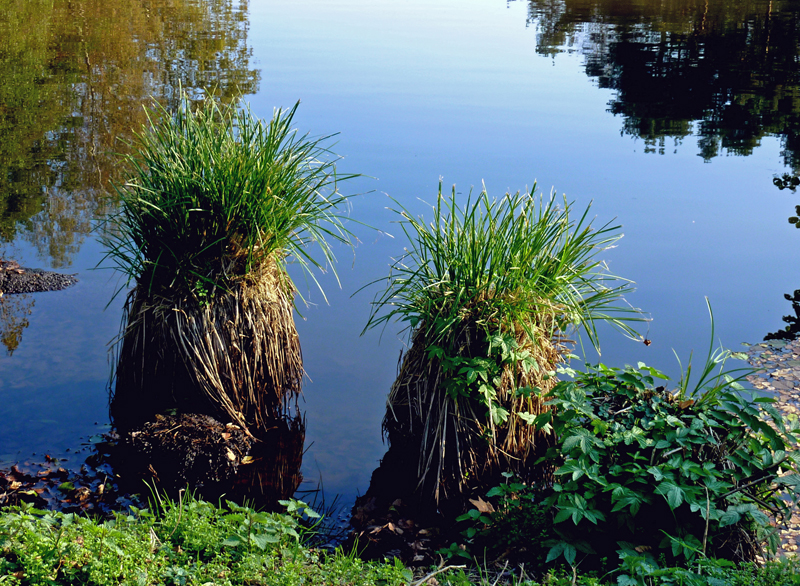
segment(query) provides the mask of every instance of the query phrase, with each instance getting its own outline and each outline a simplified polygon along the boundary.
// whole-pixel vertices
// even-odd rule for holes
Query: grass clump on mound
[[[339,211],[348,197],[337,192],[338,181],[348,178],[336,174],[335,159],[324,145],[327,137],[316,139],[298,135],[291,125],[297,106],[287,111],[276,110],[270,122],[262,121],[237,103],[222,105],[209,97],[195,109],[185,95],[176,113],[157,108],[148,112],[150,124],[135,136],[134,154],[126,158],[133,178],[119,189],[120,207],[106,232],[107,256],[134,286],[126,300],[117,358],[116,385],[112,414],[117,420],[142,410],[157,411],[185,402],[197,403],[198,389],[215,410],[244,427],[259,426],[284,412],[287,403],[299,393],[303,372],[301,352],[293,319],[294,287],[286,272],[287,262],[298,262],[314,278],[312,271],[333,265],[332,241],[350,242]],[[320,255],[311,255],[315,244]]]
[[[559,206],[555,197],[545,198],[529,193],[509,194],[494,200],[483,190],[477,198],[468,197],[462,207],[456,201],[455,188],[449,198],[442,195],[441,186],[430,224],[400,209],[401,223],[411,246],[393,265],[385,291],[376,297],[367,329],[396,318],[409,324],[411,347],[402,360],[398,376],[390,391],[384,429],[391,445],[401,444],[412,453],[420,453],[417,469],[418,489],[438,502],[469,493],[469,488],[499,478],[500,471],[510,471],[531,482],[543,474],[532,465],[549,445],[548,435],[535,426],[547,416],[542,397],[556,383],[550,374],[566,354],[565,336],[574,326],[584,328],[593,344],[597,342],[596,321],[609,321],[629,332],[626,320],[636,318],[617,305],[631,284],[610,275],[596,255],[619,239],[618,227],[607,224],[594,230],[586,211],[575,220],[569,202]]]

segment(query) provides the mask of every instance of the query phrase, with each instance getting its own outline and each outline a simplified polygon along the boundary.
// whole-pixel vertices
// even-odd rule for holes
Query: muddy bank
[[[46,455],[42,461],[29,461],[16,464],[7,469],[0,469],[0,509],[28,503],[38,508],[57,511],[89,513],[106,518],[113,516],[114,511],[125,510],[132,504],[143,506],[141,500],[136,495],[129,495],[120,490],[111,466],[107,462],[110,448],[114,445],[112,435],[107,440],[94,444],[92,453],[77,464]]]
[[[304,442],[304,422],[300,419],[277,422],[258,439],[248,436],[235,426],[223,424],[205,414],[162,415],[141,428],[126,434],[108,433],[92,446],[92,453],[77,464],[46,456],[43,462],[25,462],[0,470],[0,508],[29,503],[37,508],[111,516],[114,510],[126,510],[130,504],[145,508],[154,488],[177,500],[181,490],[189,489],[199,498],[215,503],[222,498],[269,510],[281,510],[279,501],[293,496],[302,480],[300,471]]]
[[[241,501],[246,499],[257,506],[273,510],[280,508],[278,501],[292,497],[302,480],[300,470],[306,429],[301,418],[275,420],[269,428],[260,431],[255,438],[234,424],[221,422],[207,415],[185,413],[177,415],[157,415],[154,420],[119,436],[117,448],[110,458],[117,481],[123,489],[132,492],[142,491],[142,480],[176,498],[179,490],[189,487],[199,497],[213,502],[224,496],[229,499]]]
[[[22,267],[13,261],[0,260],[0,295],[9,294],[31,293],[61,290],[75,284],[79,281],[75,276],[37,269]]]

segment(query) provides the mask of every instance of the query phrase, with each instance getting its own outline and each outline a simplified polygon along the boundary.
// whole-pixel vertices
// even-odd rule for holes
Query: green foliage
[[[458,500],[485,476],[495,477],[498,472],[511,470],[526,478],[540,474],[532,468],[532,446],[545,446],[532,437],[541,434],[531,425],[541,413],[542,405],[538,390],[550,388],[550,373],[563,358],[562,335],[576,327],[585,329],[593,343],[597,343],[596,320],[605,320],[630,333],[629,321],[640,319],[640,314],[619,302],[631,283],[609,275],[597,255],[618,240],[617,226],[592,227],[587,210],[575,220],[570,203],[519,192],[492,200],[484,189],[477,198],[470,196],[460,206],[454,189],[449,197],[442,195],[441,183],[430,223],[400,208],[401,225],[410,243],[406,253],[394,263],[384,291],[377,294],[366,329],[396,319],[407,323],[412,341],[389,397],[384,427],[391,441],[418,442],[417,490],[427,492],[438,504],[441,496]]]
[[[542,544],[555,537],[552,526],[552,516],[543,502],[527,486],[516,479],[509,473],[503,473],[505,481],[489,490],[486,496],[496,503],[496,508],[477,517],[475,508],[458,519],[472,524],[462,533],[466,539],[471,552],[480,552],[490,559],[505,558],[514,563],[522,563],[529,567],[544,567],[549,549]]]
[[[421,328],[429,344],[443,346],[452,354],[454,338],[465,323],[474,322],[485,326],[494,322],[513,328],[520,326],[534,339],[544,321],[554,320],[554,330],[563,331],[574,325],[584,327],[593,343],[597,341],[595,322],[604,319],[630,332],[626,319],[638,319],[638,313],[619,307],[616,302],[630,289],[630,283],[608,274],[596,255],[619,240],[618,227],[607,224],[593,229],[586,209],[576,222],[567,201],[560,207],[554,194],[548,199],[535,195],[536,184],[530,193],[505,194],[501,199],[491,199],[484,189],[476,199],[469,196],[463,206],[458,205],[454,186],[450,198],[443,196],[441,182],[432,220],[427,224],[422,217],[415,218],[403,208],[395,210],[402,218],[401,225],[411,247],[394,263],[384,291],[376,296],[367,329],[397,318],[413,328]],[[496,328],[487,328],[486,334],[495,333]]]
[[[97,521],[75,515],[42,511],[26,506],[0,515],[0,584],[5,580],[21,584],[143,584],[160,583],[182,585],[217,581],[220,572],[229,574],[234,583],[237,574],[265,556],[288,555],[297,550],[306,531],[301,524],[301,516],[319,516],[300,501],[286,501],[287,514],[258,512],[229,502],[224,509],[190,497],[182,498],[177,503],[158,497],[153,512],[132,507],[130,513],[117,513],[112,520]]]
[[[710,363],[724,364],[724,352],[710,356],[697,387],[689,391],[687,374],[675,395],[654,384],[665,375],[640,363],[638,368],[617,369],[599,365],[555,386],[549,401],[554,413],[552,424],[559,442],[546,456],[559,464],[552,493],[543,502],[554,507],[554,524],[559,537],[551,543],[550,560],[562,555],[572,565],[577,557],[573,548],[608,556],[617,541],[628,554],[622,562],[631,564],[638,555],[651,564],[653,555],[662,555],[672,564],[688,564],[698,556],[717,556],[738,559],[753,559],[764,542],[773,552],[778,539],[770,518],[788,519],[790,503],[784,498],[798,498],[798,456],[791,450],[800,435],[797,420],[785,421],[771,403],[772,399],[754,396],[743,390],[733,377],[722,371],[715,377],[708,376]]]
[[[248,107],[240,108],[238,102],[222,105],[210,97],[195,110],[185,94],[175,113],[158,106],[148,112],[150,124],[135,136],[134,154],[125,158],[132,171],[132,179],[119,190],[121,210],[111,218],[105,234],[108,255],[115,267],[149,291],[175,291],[205,299],[219,286],[227,291],[231,282],[258,270],[271,257],[281,265],[286,259],[297,262],[314,278],[312,268],[333,267],[334,257],[329,240],[350,243],[350,233],[344,228],[341,208],[348,198],[337,191],[339,181],[353,176],[336,175],[335,159],[324,144],[329,137],[312,139],[298,135],[291,127],[297,105],[287,111],[277,110],[269,123],[255,118]],[[311,245],[319,246],[321,258],[312,255]]]
[[[493,568],[486,566],[419,569],[412,571],[396,559],[385,563],[366,562],[339,550],[329,553],[304,547],[290,531],[300,529],[300,515],[313,518],[314,514],[301,501],[286,501],[287,514],[264,514],[245,507],[219,507],[188,496],[175,503],[158,496],[151,511],[131,507],[129,513],[117,513],[111,520],[101,521],[70,514],[47,512],[24,506],[0,513],[0,585],[9,586],[86,584],[92,586],[165,584],[171,586],[265,584],[280,586],[319,584],[349,584],[361,586],[394,586],[435,583],[432,578],[444,586],[546,586],[607,586],[613,584],[708,586],[797,586],[800,582],[800,565],[796,559],[767,563],[762,569],[746,563],[739,567],[712,560],[702,560],[688,569],[658,567],[629,558],[626,564],[628,581],[582,573],[553,569],[539,575],[539,566]],[[257,536],[267,527],[274,527],[282,537],[276,542],[268,542],[263,549],[253,542],[250,550],[242,543],[224,545],[228,535],[245,525]],[[499,494],[513,500],[520,486],[508,479]]]
[[[440,362],[444,376],[443,387],[449,397],[454,400],[462,397],[474,400],[486,408],[486,419],[490,419],[493,425],[502,425],[508,419],[509,413],[498,401],[497,391],[502,385],[501,380],[505,369],[509,368],[515,372],[519,369],[525,374],[533,370],[538,370],[539,366],[529,350],[520,347],[516,340],[509,334],[503,332],[487,335],[486,340],[487,356],[449,355],[443,346],[430,345],[426,350],[428,358]],[[529,394],[534,391],[528,387],[515,389],[519,395]],[[519,413],[520,417],[536,417],[529,413]]]

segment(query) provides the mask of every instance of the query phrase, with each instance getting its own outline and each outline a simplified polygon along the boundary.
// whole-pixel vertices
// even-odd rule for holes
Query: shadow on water
[[[143,482],[175,498],[188,486],[196,495],[213,502],[223,498],[242,503],[247,502],[259,508],[280,509],[279,501],[292,497],[302,481],[301,468],[305,437],[305,422],[301,414],[274,420],[268,429],[260,430],[257,438],[249,437],[235,425],[224,425],[210,417],[196,414],[182,414],[178,416],[159,416],[132,434],[114,438],[109,447],[107,460],[118,473],[116,481],[123,493],[141,493],[147,491]]]

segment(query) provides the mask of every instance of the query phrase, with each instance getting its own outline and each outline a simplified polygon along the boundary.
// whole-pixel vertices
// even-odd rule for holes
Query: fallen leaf
[[[469,502],[477,508],[480,513],[494,513],[495,510],[491,503],[484,501],[479,497],[476,499],[469,499]]]
[[[235,461],[236,459],[236,457],[234,453],[229,449],[227,450],[226,451],[226,455],[230,461]]]

